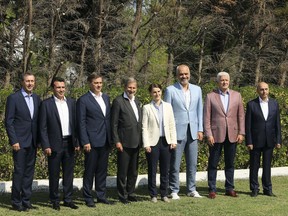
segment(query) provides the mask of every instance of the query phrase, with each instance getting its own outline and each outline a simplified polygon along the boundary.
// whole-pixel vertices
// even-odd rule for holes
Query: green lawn
[[[135,216],[142,215],[148,216],[169,215],[173,216],[180,215],[215,215],[219,216],[226,215],[243,215],[248,216],[253,215],[257,216],[266,215],[288,215],[287,199],[288,189],[288,184],[287,177],[273,177],[273,192],[278,197],[269,197],[262,195],[262,190],[257,198],[250,197],[249,185],[248,180],[240,180],[236,181],[236,190],[239,196],[238,198],[232,198],[224,195],[224,182],[218,182],[218,193],[216,199],[212,200],[207,198],[207,182],[198,182],[198,190],[201,195],[206,196],[201,199],[192,198],[185,196],[185,186],[181,187],[181,193],[180,191],[181,200],[172,201],[168,203],[161,202],[160,200],[156,203],[151,203],[146,188],[138,188],[136,192],[140,201],[125,206],[117,201],[116,189],[109,189],[108,194],[109,200],[115,201],[115,205],[109,206],[102,204],[97,204],[95,209],[91,209],[85,206],[80,192],[75,192],[75,203],[80,206],[78,210],[71,210],[62,206],[60,212],[57,212],[51,208],[48,198],[48,192],[37,192],[33,193],[32,203],[40,209],[36,210],[32,210],[28,212],[16,212],[10,209],[10,194],[1,194],[0,199],[0,216],[21,215],[63,215],[61,216],[80,215],[86,216],[93,215],[131,215]]]

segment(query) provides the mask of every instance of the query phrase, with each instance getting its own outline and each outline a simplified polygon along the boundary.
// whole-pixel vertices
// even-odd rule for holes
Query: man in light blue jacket
[[[196,174],[197,168],[198,146],[198,140],[203,140],[203,114],[202,95],[202,91],[200,87],[189,83],[190,77],[190,71],[188,65],[178,65],[176,73],[178,82],[171,86],[167,87],[164,98],[164,100],[172,105],[176,124],[177,138],[177,149],[172,153],[169,184],[171,192],[172,199],[180,199],[178,193],[180,189],[179,176],[182,155],[185,151],[186,167],[186,177],[187,195],[191,197],[201,198],[196,189]]]

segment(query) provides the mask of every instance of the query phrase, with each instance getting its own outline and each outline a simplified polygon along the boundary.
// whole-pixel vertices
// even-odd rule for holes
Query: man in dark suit
[[[38,95],[37,95],[32,92],[35,86],[35,76],[30,73],[23,74],[21,83],[22,87],[21,90],[7,97],[5,116],[5,126],[9,138],[9,142],[13,150],[13,157],[14,167],[12,183],[12,193],[11,197],[12,201],[12,209],[19,211],[25,211],[28,209],[34,209],[35,207],[31,205],[30,200],[32,192],[32,185],[34,173],[36,155],[37,145],[37,132],[38,112],[41,101]]]
[[[271,196],[276,196],[272,193],[271,172],[271,163],[273,152],[274,147],[279,148],[281,147],[281,130],[280,119],[279,106],[277,102],[273,99],[269,97],[269,88],[268,84],[264,82],[260,82],[257,87],[257,92],[259,96],[255,99],[248,102],[246,112],[245,119],[246,141],[247,148],[250,150],[250,188],[252,197],[256,197],[259,191],[258,172],[260,165],[260,159],[262,153],[262,163],[263,167],[262,180],[263,191],[264,195]]]
[[[55,77],[52,79],[51,86],[53,89],[53,96],[43,101],[40,109],[39,120],[39,126],[41,137],[41,146],[48,158],[49,186],[49,196],[52,203],[52,208],[56,210],[60,210],[59,199],[59,186],[60,166],[62,166],[63,178],[63,188],[64,206],[74,209],[79,208],[72,202],[73,186],[74,160],[75,151],[79,151],[79,146],[77,142],[76,133],[76,104],[74,99],[68,98],[65,97],[65,80],[59,77]]]
[[[138,174],[138,166],[139,148],[141,144],[141,128],[142,116],[140,108],[140,104],[139,100],[135,98],[135,94],[137,90],[137,81],[133,78],[128,78],[124,84],[124,93],[120,95],[113,100],[111,115],[112,139],[112,143],[116,145],[117,151],[117,185],[119,200],[124,204],[137,201],[134,194],[136,181]]]
[[[83,179],[83,194],[85,202],[88,207],[95,207],[94,199],[92,193],[93,180],[95,176],[95,189],[98,202],[106,204],[113,204],[106,199],[106,181],[111,138],[110,119],[110,101],[109,96],[101,92],[103,83],[103,80],[101,76],[93,73],[87,79],[91,90],[79,98],[77,102],[77,117],[80,145],[84,148],[85,156],[85,169]]]

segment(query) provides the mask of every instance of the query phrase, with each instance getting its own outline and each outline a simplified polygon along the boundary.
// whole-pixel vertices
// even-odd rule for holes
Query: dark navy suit
[[[38,95],[32,94],[34,106],[34,111],[32,119],[30,113],[30,112],[23,95],[21,91],[18,91],[8,96],[6,104],[5,119],[5,125],[9,140],[10,145],[14,144],[19,143],[21,149],[18,151],[13,151],[13,157],[14,165],[12,191],[12,205],[21,206],[21,205],[30,206],[30,199],[32,192],[32,185],[34,173],[36,155],[37,143],[37,130],[38,114],[39,108],[41,101]]]
[[[271,162],[272,158],[273,150],[276,144],[281,144],[281,130],[280,119],[279,106],[277,102],[273,99],[269,98],[268,105],[268,116],[266,121],[260,106],[259,97],[247,103],[247,106],[245,119],[246,141],[246,145],[253,144],[253,150],[250,151],[250,191],[259,191],[258,175],[258,171],[260,166],[260,161],[261,153],[263,154],[262,157],[263,173],[262,178],[263,190],[272,192],[271,173]]]
[[[67,140],[63,138],[60,118],[55,101],[54,96],[53,96],[43,101],[40,109],[39,120],[39,125],[41,137],[41,141],[42,149],[44,150],[51,147],[52,154],[48,158],[49,184],[50,200],[54,203],[59,203],[59,185],[60,167],[62,163],[63,179],[63,183],[64,202],[68,203],[72,201],[73,185],[74,161],[74,151],[75,147],[79,146],[76,136],[76,104],[75,99],[67,98],[66,102],[68,107],[69,113],[69,124],[71,131],[71,135]]]
[[[107,94],[102,94],[102,97],[105,103],[106,108],[106,112],[105,117],[102,111],[100,106],[90,91],[89,91],[78,99],[77,104],[77,117],[79,137],[80,144],[82,147],[87,144],[91,145],[91,152],[85,152],[85,169],[83,179],[83,194],[86,204],[90,204],[94,203],[92,193],[93,180],[95,176],[95,187],[96,195],[98,200],[106,200],[106,182],[108,163],[110,144],[111,135],[110,134],[110,100]]]

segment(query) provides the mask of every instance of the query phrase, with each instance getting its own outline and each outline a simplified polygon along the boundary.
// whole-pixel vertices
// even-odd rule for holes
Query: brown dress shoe
[[[229,190],[231,191],[226,191],[225,195],[233,197],[238,197],[237,193],[233,190]]]
[[[208,198],[213,199],[217,198],[216,197],[216,192],[209,192]]]

